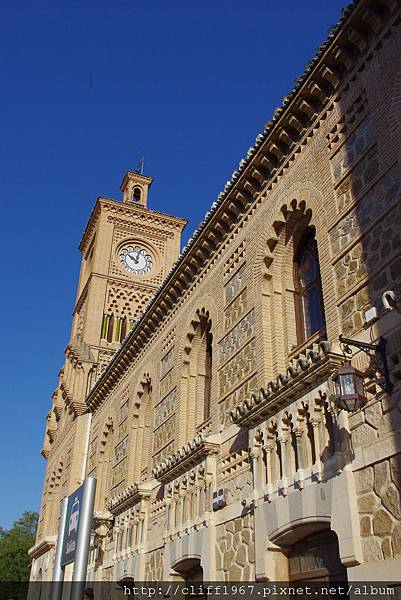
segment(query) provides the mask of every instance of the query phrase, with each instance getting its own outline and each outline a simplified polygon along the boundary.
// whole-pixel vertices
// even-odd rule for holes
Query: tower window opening
[[[107,341],[111,343],[113,341],[114,321],[114,316],[112,313],[108,321],[107,336]]]
[[[123,342],[127,334],[127,318],[125,315],[121,323],[120,337],[120,341]]]
[[[139,187],[134,187],[132,194],[132,201],[136,203],[140,202],[141,198],[141,188]]]

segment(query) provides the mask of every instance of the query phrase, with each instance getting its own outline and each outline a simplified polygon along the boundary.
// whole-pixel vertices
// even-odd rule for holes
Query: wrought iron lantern
[[[353,412],[362,408],[367,402],[367,398],[364,393],[363,376],[361,372],[357,370],[347,361],[338,369],[333,378],[334,385],[335,389],[334,402],[337,407],[348,412]]]

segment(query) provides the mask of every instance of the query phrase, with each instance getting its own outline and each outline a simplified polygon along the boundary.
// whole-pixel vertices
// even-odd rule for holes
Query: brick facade
[[[48,461],[37,542],[31,553],[34,559],[32,578],[51,579],[59,500],[79,486],[84,475],[96,475],[95,549],[90,553],[89,576],[97,581],[133,577],[137,580],[185,579],[189,568],[202,568],[204,580],[285,580],[295,577],[291,552],[301,552],[299,542],[330,531],[336,535],[338,556],[350,580],[395,580],[401,553],[400,472],[401,440],[401,201],[401,102],[401,7],[397,0],[359,1],[346,10],[339,24],[241,164],[178,259],[180,233],[185,221],[131,204],[132,186],[143,185],[147,195],[150,178],[128,174],[123,183],[123,202],[99,199],[80,244],[84,255],[70,345],[48,418],[43,452]],[[340,334],[370,343],[385,335],[393,392],[382,392],[363,353],[355,353],[352,364],[364,371],[368,402],[364,409],[349,415],[333,407],[331,376],[344,359],[338,340]],[[307,231],[314,234],[318,252],[325,325],[303,340],[294,300],[298,294],[293,265]],[[152,258],[152,268],[146,275],[123,273],[118,252],[128,244],[141,246]],[[375,305],[379,318],[369,327],[364,326],[364,312]],[[213,511],[213,493],[223,493],[226,505]],[[383,292],[393,290],[396,308],[386,308]],[[126,314],[130,322],[125,341],[117,333]],[[116,328],[107,339],[110,321]]]

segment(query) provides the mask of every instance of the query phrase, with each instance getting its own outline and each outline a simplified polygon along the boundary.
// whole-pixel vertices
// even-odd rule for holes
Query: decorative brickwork
[[[153,456],[152,465],[156,465],[163,461],[165,457],[166,457],[171,454],[174,450],[175,449],[175,445],[173,441],[170,441],[167,446]]]
[[[162,342],[162,352],[164,353],[174,341],[175,339],[175,327],[173,327],[165,337]]]
[[[373,143],[373,135],[369,119],[367,117],[355,130],[331,160],[333,177],[334,182],[337,183],[349,170],[365,152],[369,146]]]
[[[223,362],[227,361],[254,333],[254,325],[255,319],[254,314],[254,310],[253,310],[241,320],[228,335],[225,336],[222,341],[219,342],[220,354],[220,361]]]
[[[248,376],[249,376],[256,367],[256,345],[255,340],[253,340],[244,348],[221,369],[219,373],[219,394],[221,398],[223,396],[235,386]]]
[[[127,455],[128,443],[128,437],[126,437],[115,447],[114,452],[114,462],[116,463],[118,462]]]
[[[155,408],[154,425],[155,429],[176,411],[176,399],[177,391],[175,387]]]
[[[76,318],[77,319],[76,332],[76,336],[80,338],[81,338],[84,330],[85,321],[86,317],[87,305],[87,297],[86,295],[84,300],[79,308]]]
[[[343,142],[347,135],[349,135],[355,127],[355,123],[361,120],[361,115],[364,115],[368,102],[366,90],[362,90],[358,97],[354,100],[349,108],[344,112],[339,120],[333,128],[332,128],[327,136],[329,150],[333,150]]]
[[[125,436],[126,436],[128,432],[129,424],[128,419],[126,419],[118,425],[117,432],[117,439],[120,440]]]
[[[229,423],[230,419],[229,413],[230,409],[239,404],[249,397],[258,390],[258,384],[257,375],[253,375],[250,379],[246,381],[237,389],[226,397],[219,405],[219,416],[221,424],[225,424]]]
[[[123,228],[115,227],[114,231],[113,242],[114,246],[120,242],[124,240],[133,240],[137,239],[133,236],[138,236],[139,240],[143,235],[143,230],[134,228],[130,227]],[[145,226],[145,230],[147,234],[147,239],[151,240],[152,245],[156,246],[163,253],[165,249],[165,242],[159,231],[153,227]]]
[[[235,322],[243,315],[247,307],[247,292],[246,287],[232,302],[226,309],[224,317],[225,325],[225,330],[230,329]]]
[[[97,447],[98,437],[96,436],[95,438],[91,440],[89,447],[88,454],[88,459],[87,472],[90,473],[95,469],[97,456],[96,458]]]
[[[127,459],[125,458],[115,466],[112,471],[112,495],[114,495],[118,493],[115,488],[115,486],[126,478],[127,472]]]
[[[224,273],[227,277],[233,270],[235,270],[243,258],[245,253],[245,241],[242,241],[234,252],[226,262],[224,266]]]
[[[229,303],[236,295],[243,286],[245,281],[245,270],[246,266],[243,264],[225,286],[225,297],[226,303]]]
[[[341,183],[337,188],[335,192],[337,201],[337,211],[341,212],[356,201],[372,182],[379,172],[379,165],[377,147],[372,147],[368,152],[352,170],[352,171]]]
[[[175,417],[173,416],[165,422],[154,432],[153,437],[153,453],[155,454],[159,452],[168,442],[174,438],[175,430],[176,426]]]
[[[371,293],[370,291],[371,304],[374,304],[376,295],[381,296],[382,292],[393,287],[393,282],[398,279],[401,272],[401,262],[398,258],[401,241],[400,231],[401,223],[401,203],[398,203],[389,213],[386,219],[376,225],[364,236],[363,241],[359,242],[338,261],[335,266],[335,272],[337,283],[337,294],[339,298],[351,290],[354,286],[365,279],[370,275]],[[360,328],[363,322],[362,315],[357,309],[358,295],[354,295],[343,303],[340,307],[340,312],[344,333],[348,335],[353,331]],[[383,263],[389,262],[391,258],[396,259],[387,268],[383,268]]]
[[[104,350],[100,350],[102,351],[99,351],[97,368],[96,377],[96,381],[100,378],[102,374],[105,370],[113,355],[113,351]]]
[[[370,232],[366,234],[362,242],[355,245],[353,249],[346,253],[336,266],[335,268],[338,284],[338,295],[341,296],[345,291],[350,289],[356,283],[370,272],[374,272],[381,263],[393,255],[398,254],[401,242],[400,232],[401,216],[401,204],[397,204],[392,210],[387,221],[378,223]]]
[[[173,366],[175,357],[175,350],[173,346],[168,352],[161,360],[161,376],[162,376]]]
[[[152,289],[146,290],[141,289],[136,286],[130,286],[126,284],[109,286],[108,299],[106,314],[113,314],[116,316],[126,316],[131,321],[138,318],[138,317],[143,311],[150,298],[153,291]]]
[[[160,382],[160,387],[159,391],[162,398],[167,395],[168,392],[170,392],[171,388],[175,386],[176,384],[176,369],[172,368],[166,374]]]

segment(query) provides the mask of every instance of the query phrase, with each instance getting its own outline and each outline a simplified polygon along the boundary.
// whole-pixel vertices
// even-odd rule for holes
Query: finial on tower
[[[138,160],[137,165],[137,167],[135,172],[142,175],[143,174],[144,166],[144,156],[143,156]]]
[[[153,178],[142,174],[144,163],[144,157],[138,163],[136,172],[127,171],[121,184],[120,189],[123,194],[123,202],[140,205],[146,208],[147,206],[147,202],[148,190],[153,181]]]

